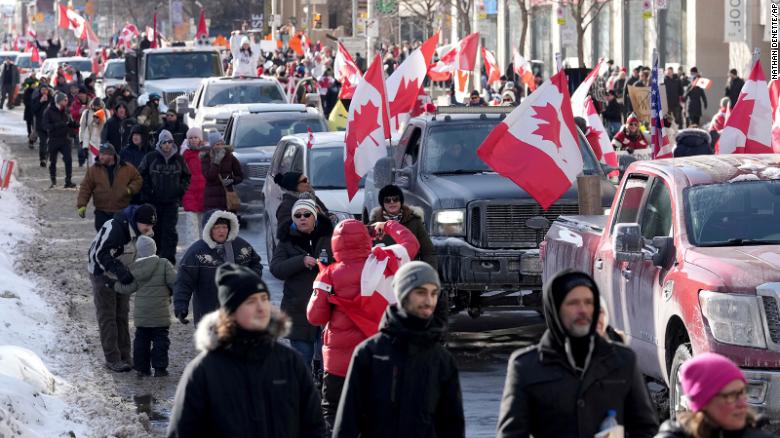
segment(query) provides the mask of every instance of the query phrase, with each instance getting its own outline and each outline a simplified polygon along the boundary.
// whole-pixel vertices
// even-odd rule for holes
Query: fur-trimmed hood
[[[211,238],[211,231],[217,220],[221,218],[226,219],[230,221],[230,230],[226,241],[229,242],[235,240],[239,233],[239,221],[236,215],[228,211],[216,210],[212,210],[204,216],[202,236],[202,240],[208,245],[210,249],[214,249],[219,244]]]
[[[218,339],[217,328],[219,317],[219,309],[205,315],[200,321],[195,332],[194,338],[196,349],[201,352],[206,352],[215,350],[225,344]],[[267,330],[274,342],[287,335],[291,327],[291,323],[288,316],[279,309],[272,307],[271,316]]]
[[[408,221],[412,216],[416,216],[422,221],[424,217],[424,212],[421,208],[416,206],[412,206],[404,204],[401,208],[402,214],[402,223]],[[383,207],[379,206],[372,209],[369,215],[369,223],[384,222],[385,220],[382,215],[382,208]]]

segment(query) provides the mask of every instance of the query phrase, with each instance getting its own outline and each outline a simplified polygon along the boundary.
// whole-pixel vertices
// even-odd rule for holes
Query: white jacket
[[[83,149],[89,149],[90,144],[99,149],[101,142],[101,134],[105,122],[95,116],[95,110],[89,109],[82,112],[82,115],[80,121],[79,140]]]
[[[230,48],[233,59],[232,62],[232,77],[247,76],[257,76],[257,66],[261,53],[259,44],[253,42],[248,37],[234,34],[230,39]],[[240,52],[241,46],[245,43],[249,43],[251,48],[251,55]]]

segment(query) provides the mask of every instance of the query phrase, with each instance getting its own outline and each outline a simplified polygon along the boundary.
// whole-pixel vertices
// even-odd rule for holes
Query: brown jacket
[[[114,213],[128,206],[132,196],[141,190],[143,180],[136,168],[131,164],[120,159],[114,169],[114,178],[113,185],[109,184],[108,172],[107,168],[98,162],[88,168],[85,176],[80,185],[77,203],[77,208],[86,207],[92,196],[95,209],[107,212]],[[132,193],[128,193],[128,187]]]

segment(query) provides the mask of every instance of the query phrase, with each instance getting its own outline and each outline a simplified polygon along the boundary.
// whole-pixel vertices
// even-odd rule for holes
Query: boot
[[[76,185],[70,181],[66,181],[64,185],[64,188],[68,189],[72,188],[76,188]]]
[[[51,189],[56,187],[56,179],[54,178],[51,179],[51,184],[49,188]]]

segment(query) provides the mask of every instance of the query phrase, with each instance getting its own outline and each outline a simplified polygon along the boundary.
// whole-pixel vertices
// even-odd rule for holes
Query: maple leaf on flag
[[[545,106],[533,106],[532,108],[535,113],[533,117],[543,122],[539,124],[533,134],[541,136],[543,140],[548,140],[554,144],[559,151],[562,148],[560,140],[560,123],[557,110],[555,108],[549,101]]]
[[[420,89],[419,81],[415,78],[414,80],[402,79],[398,89],[394,98],[389,104],[390,114],[394,115],[410,111],[409,104],[411,102],[415,102]]]
[[[379,109],[370,101],[355,111],[356,116],[359,115],[360,119],[365,121],[364,123],[356,124],[349,129],[345,139],[345,143],[348,153],[345,160],[345,166],[348,165],[347,168],[354,169],[354,160],[355,152],[360,144],[367,138],[371,138],[375,145],[380,145],[377,141],[370,136],[380,126],[378,122]],[[359,181],[360,176],[356,177]]]

